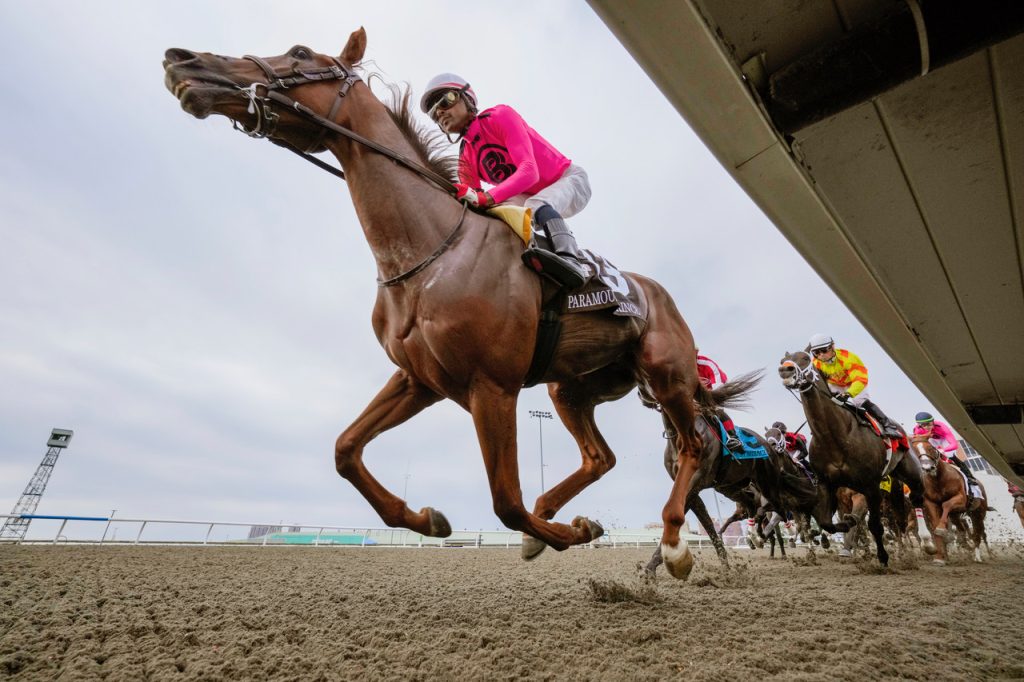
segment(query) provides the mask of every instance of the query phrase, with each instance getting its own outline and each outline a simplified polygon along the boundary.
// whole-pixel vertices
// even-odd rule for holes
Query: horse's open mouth
[[[169,72],[165,80],[165,84],[168,89],[179,101],[183,110],[199,119],[205,118],[211,114],[216,103],[223,100],[225,96],[234,98],[239,95],[236,91],[219,84],[211,84],[195,78],[174,79]]]

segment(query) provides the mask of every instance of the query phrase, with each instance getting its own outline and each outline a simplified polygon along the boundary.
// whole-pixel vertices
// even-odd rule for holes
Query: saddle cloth
[[[737,460],[760,459],[767,459],[769,456],[767,450],[759,443],[755,434],[749,430],[743,427],[737,427],[736,432],[738,437],[744,446],[744,453],[736,453],[726,448],[725,442],[728,438],[728,435],[720,420],[716,419],[720,438],[722,445],[723,453]]]
[[[583,248],[581,252],[593,275],[580,289],[570,292],[566,296],[565,313],[587,312],[609,308],[614,308],[612,314],[620,316],[631,316],[646,321],[648,313],[648,300],[633,279],[623,274],[609,261],[603,257]]]
[[[622,273],[607,259],[586,249],[582,249],[583,260],[589,265],[592,276],[580,289],[567,295],[564,313],[588,312],[614,307],[613,315],[630,316],[646,321],[648,313],[648,302],[642,291],[632,279]],[[488,209],[487,213],[505,222],[527,246],[533,237],[546,248],[551,248],[545,235],[532,232],[532,209],[513,205],[503,204]]]
[[[887,449],[890,454],[887,455],[887,462],[892,452],[898,450],[909,450],[909,441],[905,433],[899,438],[889,438],[882,435],[882,429],[879,423],[868,412],[851,405],[847,404],[843,406],[855,415],[861,423],[871,428],[874,433],[885,441]]]

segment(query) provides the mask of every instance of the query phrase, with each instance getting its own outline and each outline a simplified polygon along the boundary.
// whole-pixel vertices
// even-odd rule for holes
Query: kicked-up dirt
[[[635,565],[648,559],[650,550],[604,548],[546,552],[533,562],[522,562],[516,549],[396,549],[392,548],[0,546],[0,678],[60,680],[431,680],[435,679],[740,680],[902,679],[941,680],[1024,678],[1024,637],[1021,604],[1024,597],[1024,551],[1012,546],[980,566],[960,554],[942,569],[914,556],[894,558],[890,570],[862,560],[843,564],[831,554],[790,549],[790,558],[770,560],[761,552],[734,552],[732,570],[721,568],[713,552],[702,552],[690,580],[679,583],[662,571],[654,583],[636,577]]]

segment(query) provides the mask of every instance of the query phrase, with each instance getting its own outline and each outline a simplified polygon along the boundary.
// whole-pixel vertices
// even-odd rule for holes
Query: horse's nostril
[[[180,48],[171,48],[165,51],[165,58],[168,64],[179,64],[199,58],[197,54],[188,50]]]

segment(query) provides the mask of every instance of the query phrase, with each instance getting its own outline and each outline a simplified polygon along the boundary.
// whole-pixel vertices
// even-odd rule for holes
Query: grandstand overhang
[[[991,0],[967,3],[950,0],[862,0],[743,2],[724,0],[589,0],[590,4],[732,176],[944,416],[1001,474],[1024,486],[1024,426],[1020,418],[1024,388],[1024,166],[1024,3]]]

